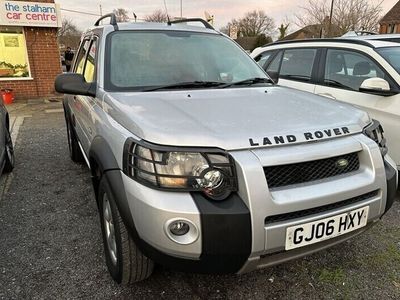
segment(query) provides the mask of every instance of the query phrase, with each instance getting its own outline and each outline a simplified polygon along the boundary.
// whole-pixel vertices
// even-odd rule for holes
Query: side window
[[[280,77],[285,78],[296,80],[305,81],[310,81],[311,79],[312,71],[317,51],[316,49],[308,49],[293,49],[285,50],[282,61],[280,72]]]
[[[364,55],[354,51],[332,49],[328,49],[327,54],[324,81],[325,85],[329,86],[358,91],[363,81],[366,79],[375,77],[384,78],[385,74],[371,59]]]
[[[76,73],[83,74],[84,70],[84,66],[85,62],[86,54],[90,44],[90,41],[88,40],[84,40],[81,44],[81,46],[79,50],[77,58],[75,62],[74,71]]]
[[[274,58],[266,69],[267,73],[278,73],[279,71],[280,66],[283,53],[283,51],[280,51]]]
[[[266,51],[254,58],[256,59],[254,59],[261,67],[265,68],[264,67],[268,60],[274,52],[275,51]]]
[[[87,56],[86,65],[84,69],[84,75],[86,82],[93,82],[95,79],[96,63],[97,53],[97,49],[98,41],[96,37],[92,42]]]

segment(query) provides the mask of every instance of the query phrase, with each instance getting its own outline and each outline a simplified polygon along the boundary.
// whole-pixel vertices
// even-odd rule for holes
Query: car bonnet
[[[104,108],[109,115],[138,138],[160,145],[216,147],[228,150],[262,147],[274,147],[334,138],[359,133],[371,121],[366,113],[351,106],[312,94],[278,86],[258,88],[206,89],[198,90],[119,93],[106,94]]]

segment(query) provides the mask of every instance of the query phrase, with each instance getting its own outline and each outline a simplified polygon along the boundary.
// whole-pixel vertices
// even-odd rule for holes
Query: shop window
[[[8,27],[0,26],[0,79],[21,78],[30,78],[30,72],[27,54],[27,50],[25,38],[22,28],[16,27]]]

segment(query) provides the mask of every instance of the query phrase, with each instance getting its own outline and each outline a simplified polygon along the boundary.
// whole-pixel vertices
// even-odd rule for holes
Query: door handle
[[[332,94],[328,93],[319,93],[318,95],[329,98],[335,100],[336,100],[336,96],[335,98]]]

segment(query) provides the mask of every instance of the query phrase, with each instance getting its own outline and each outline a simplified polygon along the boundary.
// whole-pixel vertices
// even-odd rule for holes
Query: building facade
[[[380,26],[379,33],[382,34],[400,33],[400,1],[398,1],[379,22]]]
[[[60,54],[57,41],[57,31],[61,24],[60,8],[51,0],[19,1],[8,1],[0,0],[0,89],[12,89],[17,98],[35,98],[51,96],[55,94],[54,85],[54,80],[57,75],[61,73],[61,69]]]

